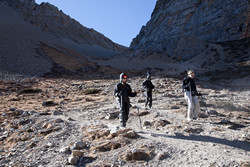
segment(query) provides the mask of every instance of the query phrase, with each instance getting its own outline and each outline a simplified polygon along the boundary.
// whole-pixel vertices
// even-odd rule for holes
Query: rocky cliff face
[[[250,29],[249,25],[250,19],[250,9],[248,0],[243,0],[239,1],[229,0],[225,1],[221,0],[203,0],[205,1],[197,0],[158,0],[155,8],[151,16],[151,20],[144,26],[142,28],[139,34],[136,38],[134,38],[130,46],[131,50],[141,51],[145,54],[151,54],[152,52],[156,52],[164,54],[170,57],[174,57],[185,60],[193,57],[200,53],[208,47],[208,43],[214,43],[237,40],[245,39],[250,37]]]

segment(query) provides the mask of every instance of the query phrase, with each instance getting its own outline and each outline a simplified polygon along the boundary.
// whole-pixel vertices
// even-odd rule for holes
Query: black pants
[[[151,109],[152,105],[152,91],[147,91],[146,94],[146,99],[145,108],[149,102],[149,106]]]
[[[130,103],[128,102],[124,102],[121,104],[120,102],[120,112],[119,117],[121,125],[125,127],[126,125],[127,120],[128,120],[129,111]]]

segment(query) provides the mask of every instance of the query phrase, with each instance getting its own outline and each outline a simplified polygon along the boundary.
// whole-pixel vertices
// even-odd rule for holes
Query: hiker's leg
[[[152,91],[150,91],[149,94],[149,106],[151,109],[152,105]]]
[[[125,109],[124,104],[121,104],[120,102],[120,109],[119,118],[121,126],[124,126],[125,122],[124,119],[124,114],[125,116],[124,112],[125,114]]]
[[[149,95],[147,90],[146,92],[145,95],[146,93],[146,98],[145,107],[146,107],[149,101]]]
[[[129,114],[129,106],[130,104],[129,103],[125,103],[125,107],[124,118],[125,122],[127,122]]]
[[[193,105],[192,96],[190,91],[185,91],[184,93],[184,97],[188,105],[187,118],[188,120],[193,119],[193,110],[194,106]]]
[[[194,118],[197,118],[200,111],[200,105],[198,100],[196,96],[193,96],[194,112],[194,114],[193,112],[194,116],[193,114]]]

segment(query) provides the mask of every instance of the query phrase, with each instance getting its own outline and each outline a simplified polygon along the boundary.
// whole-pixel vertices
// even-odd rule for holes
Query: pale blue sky
[[[56,6],[66,14],[73,18],[79,22],[84,26],[88,28],[92,28],[101,33],[110,39],[114,42],[125,46],[129,46],[132,41],[140,31],[141,27],[149,21],[157,0],[34,0],[39,4],[42,2],[48,2]]]

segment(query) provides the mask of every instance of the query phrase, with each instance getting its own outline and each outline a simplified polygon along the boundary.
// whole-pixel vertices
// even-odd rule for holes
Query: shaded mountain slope
[[[91,69],[95,71],[98,67],[95,63],[91,62],[91,59],[102,58],[108,58],[126,50],[127,48],[113,42],[101,34],[92,29],[89,29],[81,25],[76,21],[57,9],[55,6],[45,3],[38,5],[33,1],[22,1],[16,0],[12,1],[4,0],[0,0],[0,12],[1,16],[0,21],[1,26],[0,31],[1,36],[0,41],[1,46],[0,55],[0,63],[1,77],[5,74],[10,74],[28,76],[40,76],[51,73],[53,70],[63,74],[65,73],[72,74],[76,72],[81,73],[85,72]]]

